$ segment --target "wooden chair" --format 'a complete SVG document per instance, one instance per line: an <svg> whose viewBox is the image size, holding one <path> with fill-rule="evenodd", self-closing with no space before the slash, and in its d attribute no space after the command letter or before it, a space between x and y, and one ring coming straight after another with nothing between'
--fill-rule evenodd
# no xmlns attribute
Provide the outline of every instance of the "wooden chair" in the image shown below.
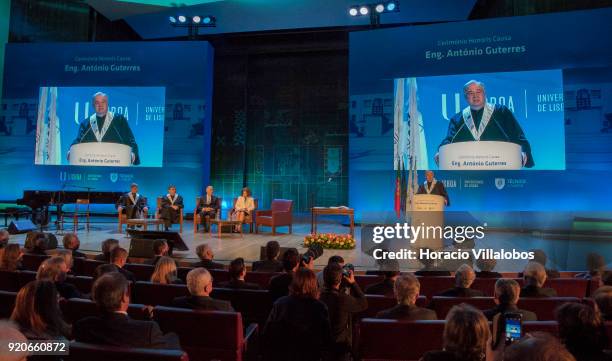
<svg viewBox="0 0 612 361"><path fill-rule="evenodd" d="M198 211L198 206L202 197L196 197L196 206L194 210L194 233L197 233L199 229L199 226L202 222L201 216L199 212ZM218 215L220 219L221 213L222 198L217 198L218 200ZM205 220L207 223L210 221L210 217L208 216L207 215ZM210 228L210 223L209 226Z"/></svg>
<svg viewBox="0 0 612 361"><path fill-rule="evenodd" d="M273 199L271 205L271 210L266 210L256 211L255 228L255 233L257 233L260 225L272 227L272 234L276 236L276 227L283 226L288 226L290 235L292 232L292 209L293 201L284 199Z"/></svg>
<svg viewBox="0 0 612 361"><path fill-rule="evenodd" d="M245 216L243 223L244 224L248 224L249 226L249 233L252 233L253 231L254 226L256 217L256 213L258 208L258 200L257 198L253 198L254 202L254 207L255 207L251 213L247 216ZM233 205L230 214L234 213L235 206L238 199L238 197L237 197L233 199Z"/></svg>
<svg viewBox="0 0 612 361"><path fill-rule="evenodd" d="M76 233L78 229L79 218L84 217L86 218L86 229L89 233L90 225L90 199L76 199L74 205L74 209L71 216L73 224L73 232ZM63 212L58 222L58 229L64 230L64 226L65 216L70 214L68 212ZM85 207L84 211L82 207Z"/></svg>
<svg viewBox="0 0 612 361"><path fill-rule="evenodd" d="M118 210L118 232L121 233L123 232L123 225L127 224L127 215L121 211ZM147 219L148 217L148 212L146 209L143 213L144 218Z"/></svg>
<svg viewBox="0 0 612 361"><path fill-rule="evenodd" d="M160 219L160 215L161 207L162 197L157 197L156 206L155 219ZM180 208L179 211L179 227L180 225L179 233L182 233L183 229L184 214L183 209L184 208Z"/></svg>

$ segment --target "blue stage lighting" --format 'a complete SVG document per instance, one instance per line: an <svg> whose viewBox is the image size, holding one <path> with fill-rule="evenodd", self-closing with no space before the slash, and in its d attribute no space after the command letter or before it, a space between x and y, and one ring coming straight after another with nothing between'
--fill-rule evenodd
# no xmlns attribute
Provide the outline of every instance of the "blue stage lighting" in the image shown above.
<svg viewBox="0 0 612 361"><path fill-rule="evenodd" d="M359 13L362 15L367 15L369 12L369 8L366 6L361 6L359 9Z"/></svg>
<svg viewBox="0 0 612 361"><path fill-rule="evenodd" d="M349 10L349 15L353 16L357 16L358 14L358 9L355 7L351 7Z"/></svg>
<svg viewBox="0 0 612 361"><path fill-rule="evenodd" d="M178 17L178 21L181 23L185 23L187 19L186 18L185 16L181 15L179 16Z"/></svg>
<svg viewBox="0 0 612 361"><path fill-rule="evenodd" d="M379 4L375 6L375 10L377 13L381 13L384 12L385 8L386 7L382 4Z"/></svg>
<svg viewBox="0 0 612 361"><path fill-rule="evenodd" d="M395 10L396 8L396 4L393 2L389 2L387 5L387 11L391 11L390 12Z"/></svg>
<svg viewBox="0 0 612 361"><path fill-rule="evenodd" d="M192 22L196 24L199 24L201 21L201 17L196 15L197 16L193 16L192 18Z"/></svg>
<svg viewBox="0 0 612 361"><path fill-rule="evenodd" d="M206 24L210 24L212 22L212 18L209 16L207 16L203 18L203 23Z"/></svg>
<svg viewBox="0 0 612 361"><path fill-rule="evenodd" d="M169 18L169 22L173 24L177 22L176 18L174 16L170 16Z"/></svg>

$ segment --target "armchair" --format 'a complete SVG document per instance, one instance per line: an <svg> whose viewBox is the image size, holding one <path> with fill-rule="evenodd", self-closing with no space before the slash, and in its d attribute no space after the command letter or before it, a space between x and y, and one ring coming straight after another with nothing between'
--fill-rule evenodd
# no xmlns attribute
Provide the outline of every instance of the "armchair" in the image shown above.
<svg viewBox="0 0 612 361"><path fill-rule="evenodd" d="M274 199L272 201L270 210L264 210L256 211L255 226L255 233L258 233L259 225L267 226L272 228L272 234L276 236L276 227L283 226L288 226L290 235L292 232L292 207L293 201L284 199Z"/></svg>

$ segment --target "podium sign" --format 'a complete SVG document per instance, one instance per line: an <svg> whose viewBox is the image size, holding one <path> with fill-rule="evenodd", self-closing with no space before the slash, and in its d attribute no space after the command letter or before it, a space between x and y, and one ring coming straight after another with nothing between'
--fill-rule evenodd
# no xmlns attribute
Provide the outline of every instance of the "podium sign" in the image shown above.
<svg viewBox="0 0 612 361"><path fill-rule="evenodd" d="M88 143L81 143L73 145L70 149L69 162L70 165L92 166L131 166L131 147L123 144L104 142L90 142Z"/></svg>
<svg viewBox="0 0 612 361"><path fill-rule="evenodd" d="M444 227L444 216L445 198L439 195L427 194L416 194L413 199L411 223L413 227L421 226L426 227L430 226L439 227L437 226ZM429 248L433 250L441 249L444 245L442 237L433 236L428 238L420 238L416 239L415 244L418 248Z"/></svg>
<svg viewBox="0 0 612 361"><path fill-rule="evenodd" d="M498 141L468 141L443 145L439 150L439 168L442 170L517 170L522 168L522 163L521 146L515 143Z"/></svg>

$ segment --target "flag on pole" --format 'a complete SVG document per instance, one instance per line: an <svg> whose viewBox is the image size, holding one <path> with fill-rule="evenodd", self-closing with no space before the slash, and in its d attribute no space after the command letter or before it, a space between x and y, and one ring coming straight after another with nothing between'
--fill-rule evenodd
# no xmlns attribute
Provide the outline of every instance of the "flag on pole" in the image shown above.
<svg viewBox="0 0 612 361"><path fill-rule="evenodd" d="M40 91L41 92L38 110L36 141L35 164L61 164L61 142L60 121L57 115L57 87L42 87Z"/></svg>

